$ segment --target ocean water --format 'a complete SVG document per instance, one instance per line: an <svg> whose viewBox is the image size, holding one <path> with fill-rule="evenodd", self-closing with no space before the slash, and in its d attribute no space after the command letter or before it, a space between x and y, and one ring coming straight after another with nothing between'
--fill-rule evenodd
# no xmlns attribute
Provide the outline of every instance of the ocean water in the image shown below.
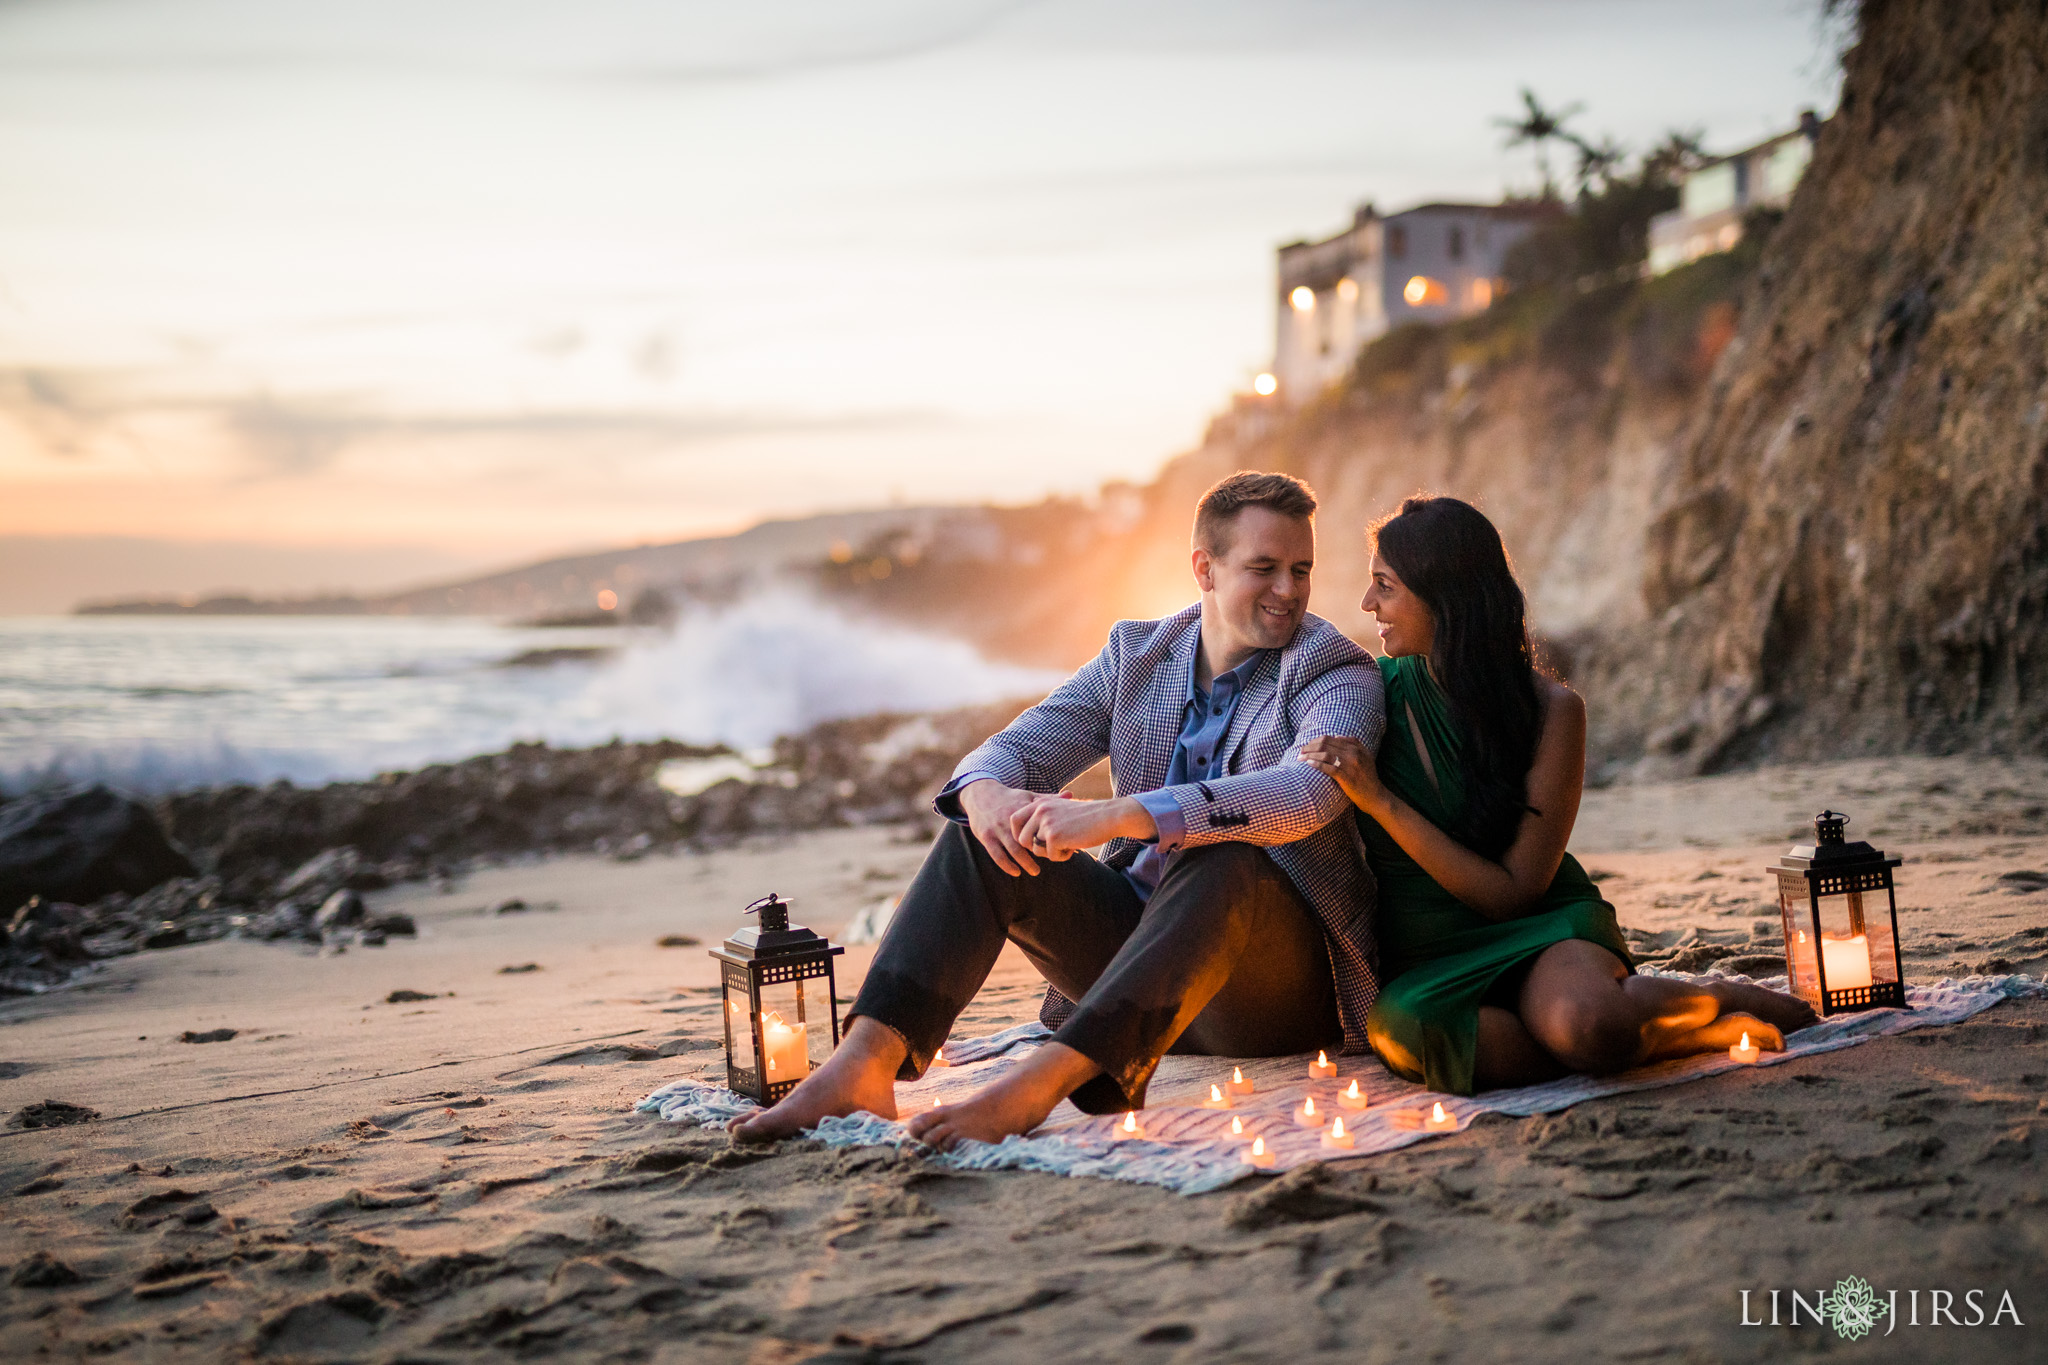
<svg viewBox="0 0 2048 1365"><path fill-rule="evenodd" d="M227 781L351 779L489 752L529 739L565 746L663 738L750 748L824 720L885 710L916 711L1005 699L1044 691L1058 676L987 660L963 642L848 616L796 590L770 588L734 606L688 613L671 629L536 630L471 618L0 618L0 792L60 780L103 780L143 793ZM530 667L503 666L525 650L612 647L611 657Z"/></svg>

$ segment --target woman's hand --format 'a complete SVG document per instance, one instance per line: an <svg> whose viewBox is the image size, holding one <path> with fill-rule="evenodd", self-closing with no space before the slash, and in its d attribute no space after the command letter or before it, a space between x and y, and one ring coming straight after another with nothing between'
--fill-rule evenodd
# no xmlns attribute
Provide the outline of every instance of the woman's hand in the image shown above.
<svg viewBox="0 0 2048 1365"><path fill-rule="evenodd" d="M1301 745L1300 753L1305 762L1332 777L1346 796L1360 810L1378 819L1386 807L1386 792L1377 775L1375 755L1358 739L1346 736L1320 736Z"/></svg>

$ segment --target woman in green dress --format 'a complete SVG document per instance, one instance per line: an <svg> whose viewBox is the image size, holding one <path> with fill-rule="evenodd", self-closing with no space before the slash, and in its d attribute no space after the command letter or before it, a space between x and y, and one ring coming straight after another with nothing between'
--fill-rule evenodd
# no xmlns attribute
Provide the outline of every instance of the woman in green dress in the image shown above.
<svg viewBox="0 0 2048 1365"><path fill-rule="evenodd" d="M1567 1072L1610 1074L1654 1061L1728 1048L1745 1032L1763 1050L1782 1050L1784 1033L1813 1022L1812 1010L1792 996L1735 983L1693 984L1635 974L1613 911L1567 848L1584 786L1585 706L1578 694L1534 668L1523 599L1494 526L1473 507L1452 498L1412 498L1376 528L1371 585L1361 606L1378 621L1388 722L1377 758L1356 739L1326 736L1303 746L1303 758L1333 776L1358 809L1358 823L1378 884L1377 931L1383 987L1368 1017L1369 1041L1390 1070L1453 1095L1549 1080Z"/></svg>

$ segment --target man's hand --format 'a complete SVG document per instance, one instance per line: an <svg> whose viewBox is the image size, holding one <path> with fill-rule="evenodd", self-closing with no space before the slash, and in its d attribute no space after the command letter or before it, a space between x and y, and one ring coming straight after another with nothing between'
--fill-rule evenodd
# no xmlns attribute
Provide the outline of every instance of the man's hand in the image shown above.
<svg viewBox="0 0 2048 1365"><path fill-rule="evenodd" d="M1041 794L1012 788L990 777L969 784L957 793L962 811L967 815L971 831L1001 869L1010 875L1038 875L1038 864L1014 832L1013 815L1042 799Z"/></svg>
<svg viewBox="0 0 2048 1365"><path fill-rule="evenodd" d="M1079 800L1064 796L1039 796L1010 815L1012 839L1038 856L1051 861L1066 861L1075 852L1121 837L1147 839L1158 836L1157 823L1139 802L1128 797L1105 800Z"/></svg>

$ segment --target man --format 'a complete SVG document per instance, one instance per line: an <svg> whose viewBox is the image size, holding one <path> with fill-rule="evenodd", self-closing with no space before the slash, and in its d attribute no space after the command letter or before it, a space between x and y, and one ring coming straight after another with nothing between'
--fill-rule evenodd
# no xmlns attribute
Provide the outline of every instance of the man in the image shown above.
<svg viewBox="0 0 2048 1365"><path fill-rule="evenodd" d="M1373 886L1347 800L1331 777L1300 760L1300 743L1327 734L1357 737L1374 750L1385 724L1377 664L1328 623L1307 614L1314 557L1314 494L1287 474L1237 473L1211 487L1198 506L1190 558L1201 602L1161 621L1120 621L1095 661L964 759L936 802L950 821L893 916L832 1058L775 1107L735 1127L742 1140L768 1140L859 1109L894 1118L893 1081L919 1077L1009 940L1018 944L1051 984L1042 1014L1054 1038L974 1099L917 1115L911 1132L936 1146L1030 1131L1065 1096L1094 1114L1137 1108L1163 1052L1273 1056L1325 1046L1365 1051L1365 1015L1376 992L1371 933ZM1092 802L1063 797L1060 788L1107 754L1117 796ZM1107 844L1100 862L1082 850Z"/></svg>

